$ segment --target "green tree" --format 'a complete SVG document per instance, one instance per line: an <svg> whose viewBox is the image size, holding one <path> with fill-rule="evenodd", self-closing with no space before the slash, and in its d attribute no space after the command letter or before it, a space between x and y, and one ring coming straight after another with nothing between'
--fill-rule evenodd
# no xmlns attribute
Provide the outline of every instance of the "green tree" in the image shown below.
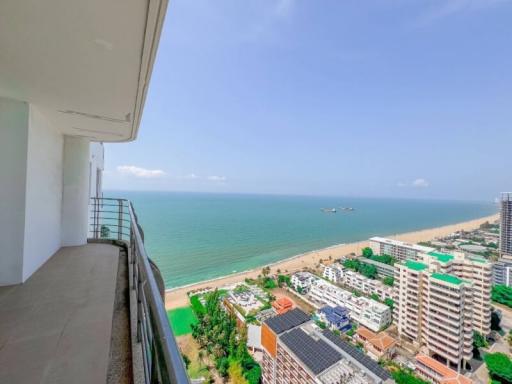
<svg viewBox="0 0 512 384"><path fill-rule="evenodd" d="M485 337L480 333L476 331L474 331L473 334L473 347L476 348L484 348L488 347L488 343Z"/></svg>
<svg viewBox="0 0 512 384"><path fill-rule="evenodd" d="M110 228L106 225L101 225L100 230L100 237L103 238L109 238L110 236Z"/></svg>
<svg viewBox="0 0 512 384"><path fill-rule="evenodd" d="M501 319L497 312L495 311L494 310L491 314L491 330L500 331L501 329L500 325Z"/></svg>
<svg viewBox="0 0 512 384"><path fill-rule="evenodd" d="M495 380L499 381L503 383L512 383L512 361L509 356L504 353L496 352L498 353L490 353L485 355L484 358L490 377Z"/></svg>
<svg viewBox="0 0 512 384"><path fill-rule="evenodd" d="M376 301L380 301L380 297L375 293L372 293L370 296L370 298Z"/></svg>
<svg viewBox="0 0 512 384"><path fill-rule="evenodd" d="M371 258L369 257L373 256L373 252L372 248L368 247L366 247L362 249L362 254L364 257Z"/></svg>
<svg viewBox="0 0 512 384"><path fill-rule="evenodd" d="M388 286L393 286L394 284L394 278L389 276L385 276L383 280L383 284L387 285Z"/></svg>
<svg viewBox="0 0 512 384"><path fill-rule="evenodd" d="M278 275L278 284L281 288L285 283L289 288L291 285L291 279L289 276L283 275Z"/></svg>
<svg viewBox="0 0 512 384"><path fill-rule="evenodd" d="M232 384L245 384L248 382L247 381L243 375L243 372L241 364L237 361L232 361L229 366L228 373Z"/></svg>
<svg viewBox="0 0 512 384"><path fill-rule="evenodd" d="M392 375L394 379L397 384L428 384L430 383L426 381L419 378L413 374L411 370L405 369L399 369L397 370L392 372Z"/></svg>
<svg viewBox="0 0 512 384"><path fill-rule="evenodd" d="M184 362L186 369L188 369L190 365L191 362L188 356L184 354L182 354L182 358Z"/></svg>
<svg viewBox="0 0 512 384"><path fill-rule="evenodd" d="M392 311L394 307L394 300L390 298L386 298L384 301L384 304L388 306L391 310Z"/></svg>
<svg viewBox="0 0 512 384"><path fill-rule="evenodd" d="M492 289L492 293L491 298L492 300L505 305L511 308L512 308L512 287L508 287L504 285L494 285Z"/></svg>

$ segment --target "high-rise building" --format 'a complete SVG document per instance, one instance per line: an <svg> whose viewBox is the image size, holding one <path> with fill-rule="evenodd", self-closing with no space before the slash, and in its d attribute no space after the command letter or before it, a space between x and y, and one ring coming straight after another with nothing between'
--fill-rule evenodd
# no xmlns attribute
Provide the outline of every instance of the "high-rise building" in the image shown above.
<svg viewBox="0 0 512 384"><path fill-rule="evenodd" d="M502 258L500 260L493 264L493 285L501 285L512 286L512 260L509 260Z"/></svg>
<svg viewBox="0 0 512 384"><path fill-rule="evenodd" d="M503 258L512 260L512 192L505 192L501 194L501 198L500 221L500 241L499 245L500 253Z"/></svg>
<svg viewBox="0 0 512 384"><path fill-rule="evenodd" d="M425 346L429 355L443 358L449 364L459 369L472 357L472 340L474 330L486 336L490 331L491 308L490 303L492 272L491 264L482 258L457 252L453 254L432 252L421 255L422 261L409 260L402 264L396 265L395 282L395 302L394 315L400 337L418 346Z"/></svg>
<svg viewBox="0 0 512 384"><path fill-rule="evenodd" d="M422 246L417 244L408 243L397 240L379 237L373 237L369 239L370 247L376 255L388 255L393 257L399 261L412 260L417 260L421 254L431 252L435 250L434 248Z"/></svg>
<svg viewBox="0 0 512 384"><path fill-rule="evenodd" d="M361 351L344 341L329 330L322 330L311 321L309 316L297 308L285 314L271 318L265 321L261 328L261 337L263 349L262 384L335 384L340 383L369 384L394 383L389 373Z"/></svg>

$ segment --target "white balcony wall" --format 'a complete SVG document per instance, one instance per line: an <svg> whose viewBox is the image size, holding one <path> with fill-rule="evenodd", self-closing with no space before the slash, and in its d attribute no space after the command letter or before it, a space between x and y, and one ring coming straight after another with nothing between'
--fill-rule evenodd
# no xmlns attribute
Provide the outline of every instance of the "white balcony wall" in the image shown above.
<svg viewBox="0 0 512 384"><path fill-rule="evenodd" d="M26 180L28 134L29 108L27 103L12 100L0 97L0 285L16 284L22 281L24 233L25 223L25 202Z"/></svg>
<svg viewBox="0 0 512 384"><path fill-rule="evenodd" d="M87 240L88 218L88 200L91 193L101 193L101 172L103 168L103 149L101 144L91 145L87 138L65 136L52 126L38 108L28 103L0 97L0 285L10 285L24 282L56 252L61 246L85 244Z"/></svg>
<svg viewBox="0 0 512 384"><path fill-rule="evenodd" d="M62 246L71 246L82 245L87 242L88 226L88 207L90 187L90 165L89 161L90 151L90 144L88 138L65 136L64 143L63 178L62 201Z"/></svg>
<svg viewBox="0 0 512 384"><path fill-rule="evenodd" d="M23 276L23 282L33 273L51 256L61 247L61 213L62 189L63 139L63 135L52 127L36 107L30 104L29 109L30 114L29 125L26 180L25 233L24 237Z"/></svg>
<svg viewBox="0 0 512 384"><path fill-rule="evenodd" d="M23 102L0 98L0 178L1 182L0 195L0 285L8 285L23 282L59 249L61 244L61 214L63 135L50 126L44 117L35 107Z"/></svg>

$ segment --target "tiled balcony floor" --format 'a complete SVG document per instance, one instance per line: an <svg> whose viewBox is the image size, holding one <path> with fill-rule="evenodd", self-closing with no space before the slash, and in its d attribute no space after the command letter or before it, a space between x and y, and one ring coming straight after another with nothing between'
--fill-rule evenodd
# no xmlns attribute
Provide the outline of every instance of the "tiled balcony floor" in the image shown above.
<svg viewBox="0 0 512 384"><path fill-rule="evenodd" d="M105 383L109 364L113 310L115 298L116 280L119 258L119 247L103 244L89 244L83 246L62 248L22 285L0 287L0 383L48 384L71 383Z"/></svg>

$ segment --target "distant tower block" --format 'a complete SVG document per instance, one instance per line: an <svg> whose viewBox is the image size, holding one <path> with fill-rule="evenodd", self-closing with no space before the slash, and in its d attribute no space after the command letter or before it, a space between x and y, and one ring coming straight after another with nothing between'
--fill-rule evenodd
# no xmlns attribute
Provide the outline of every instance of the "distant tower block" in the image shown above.
<svg viewBox="0 0 512 384"><path fill-rule="evenodd" d="M500 227L500 251L501 257L505 259L512 260L512 192L506 192L501 194L501 204Z"/></svg>

